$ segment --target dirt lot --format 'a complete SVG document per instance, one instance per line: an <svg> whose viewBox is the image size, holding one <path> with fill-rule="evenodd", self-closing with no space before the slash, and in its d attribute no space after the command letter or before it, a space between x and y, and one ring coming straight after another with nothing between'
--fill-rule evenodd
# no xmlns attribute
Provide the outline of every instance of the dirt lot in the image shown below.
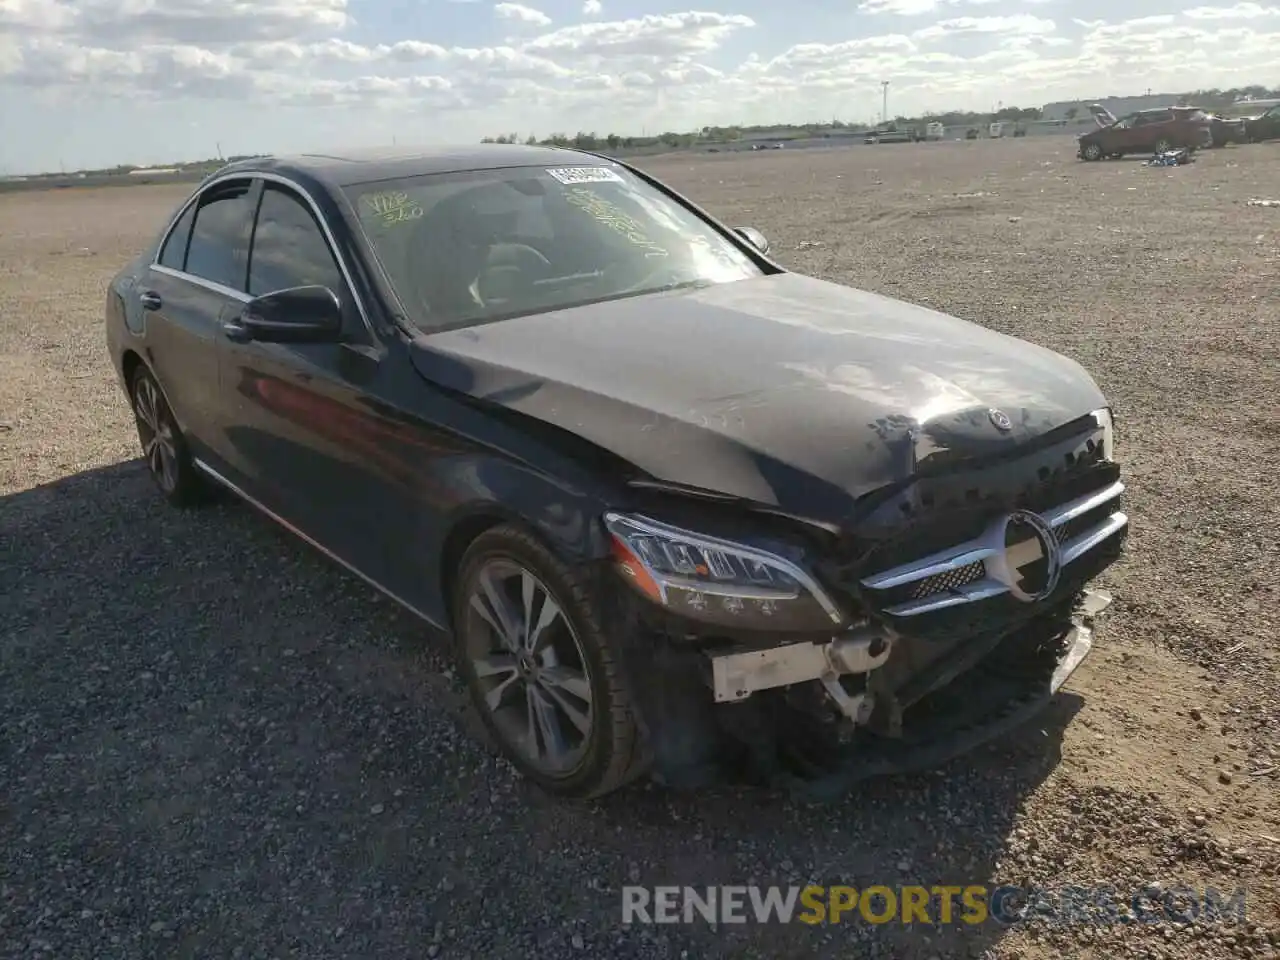
<svg viewBox="0 0 1280 960"><path fill-rule="evenodd" d="M0 955L59 957L672 957L1268 957L1280 952L1280 676L1277 672L1280 415L1280 211L1242 203L1280 190L1280 143L1211 152L1189 168L1153 169L1134 161L1079 164L1067 143L1033 140L655 159L646 165L729 221L761 227L781 261L801 271L921 302L1052 347L1084 363L1115 402L1134 527L1128 559L1107 578L1117 598L1095 651L1048 714L1019 736L929 776L866 785L836 808L804 808L764 792L724 787L691 797L643 787L589 809L551 803L526 787L477 743L437 642L396 609L245 508L230 503L187 515L161 507L138 460L131 421L104 354L101 313L106 279L147 240L184 189L142 187L0 197L0 846ZM818 883L1114 885L1124 898L1149 883L1249 889L1247 926L1160 923L789 927L619 926L621 884Z"/></svg>

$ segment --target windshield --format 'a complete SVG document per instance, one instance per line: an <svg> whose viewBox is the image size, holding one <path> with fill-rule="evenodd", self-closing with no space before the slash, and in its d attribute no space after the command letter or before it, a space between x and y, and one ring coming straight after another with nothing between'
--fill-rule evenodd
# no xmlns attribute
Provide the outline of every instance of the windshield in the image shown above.
<svg viewBox="0 0 1280 960"><path fill-rule="evenodd" d="M346 187L363 228L411 320L421 329L432 330L665 290L732 282L763 274L753 260L705 221L624 169L606 165L545 168L524 167L422 176Z"/></svg>

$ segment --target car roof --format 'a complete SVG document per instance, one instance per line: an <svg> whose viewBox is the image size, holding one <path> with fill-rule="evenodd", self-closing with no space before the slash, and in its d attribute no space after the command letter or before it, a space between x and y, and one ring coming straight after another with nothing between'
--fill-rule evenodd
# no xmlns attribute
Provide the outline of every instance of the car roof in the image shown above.
<svg viewBox="0 0 1280 960"><path fill-rule="evenodd" d="M379 147L305 154L260 156L234 162L220 169L217 176L234 173L275 172L295 178L319 181L335 187L422 175L528 166L552 166L588 162L599 164L603 158L578 150L558 147L495 143L425 147Z"/></svg>

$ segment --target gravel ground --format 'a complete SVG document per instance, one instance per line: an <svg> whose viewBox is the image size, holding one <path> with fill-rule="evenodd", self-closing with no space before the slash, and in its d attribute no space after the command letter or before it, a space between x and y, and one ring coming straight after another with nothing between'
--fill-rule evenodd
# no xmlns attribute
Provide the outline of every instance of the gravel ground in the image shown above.
<svg viewBox="0 0 1280 960"><path fill-rule="evenodd" d="M1214 150L1189 168L1153 169L1132 161L1078 164L1067 141L1026 140L654 159L646 165L728 221L761 227L782 262L809 273L921 302L1052 347L1085 363L1115 402L1134 527L1128 558L1106 577L1117 598L1091 656L1052 708L1020 735L929 775L864 785L837 807L807 808L766 792L728 787L682 796L645 785L591 807L552 803L517 780L480 740L436 636L246 508L229 502L187 515L161 507L139 462L129 417L104 353L101 319L105 281L153 232L183 190L143 187L0 196L0 816L0 955L17 957L608 958L801 957L1265 957L1280 954L1280 834L1276 576L1280 506L1270 493L1280 460L1280 210L1244 205L1280 185L1280 145ZM1126 894L1149 883L1249 889L1247 924L836 926L620 926L621 884L855 884L1112 884Z"/></svg>

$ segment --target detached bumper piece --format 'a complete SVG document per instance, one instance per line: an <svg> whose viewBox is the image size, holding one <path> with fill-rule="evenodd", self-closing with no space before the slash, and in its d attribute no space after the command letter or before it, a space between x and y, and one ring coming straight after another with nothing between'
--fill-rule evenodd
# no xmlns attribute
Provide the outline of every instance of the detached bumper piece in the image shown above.
<svg viewBox="0 0 1280 960"><path fill-rule="evenodd" d="M793 792L803 800L836 801L857 782L877 777L921 772L967 753L1020 726L1044 710L1092 649L1094 618L1112 602L1110 597L1102 592L1085 591L1072 617L1065 622L1032 622L1002 640L973 666L946 682L907 709L900 738L859 737L858 742L830 757L825 770L786 778Z"/></svg>

